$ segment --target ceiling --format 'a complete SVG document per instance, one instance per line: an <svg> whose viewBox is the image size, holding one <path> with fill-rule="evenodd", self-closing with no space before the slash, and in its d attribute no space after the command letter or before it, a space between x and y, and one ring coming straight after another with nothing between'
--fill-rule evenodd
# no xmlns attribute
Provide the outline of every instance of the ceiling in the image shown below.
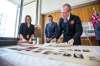
<svg viewBox="0 0 100 66"><path fill-rule="evenodd" d="M60 9L64 3L68 3L72 5L70 6L75 6L86 3L93 1L96 1L94 0L73 0L75 1L71 0L41 0L42 7L41 5L42 9L41 7L42 10L41 11L43 14L54 11L59 10L60 10ZM24 0L24 3L23 4L25 5L32 2L36 2L36 0ZM15 4L19 5L20 4L20 0L8 0L14 3Z"/></svg>
<svg viewBox="0 0 100 66"><path fill-rule="evenodd" d="M17 5L20 5L20 1L22 0L8 0L10 1ZM24 0L24 3L23 4L25 5L31 2L36 2L36 0Z"/></svg>

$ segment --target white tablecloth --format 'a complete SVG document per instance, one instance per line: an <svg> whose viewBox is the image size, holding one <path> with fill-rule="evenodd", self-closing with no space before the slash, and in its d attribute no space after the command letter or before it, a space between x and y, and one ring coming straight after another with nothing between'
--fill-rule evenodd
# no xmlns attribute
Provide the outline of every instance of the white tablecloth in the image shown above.
<svg viewBox="0 0 100 66"><path fill-rule="evenodd" d="M33 52L35 50L28 51L24 50L20 51L9 49L7 48L25 48L27 47L13 46L12 47L0 48L0 66L99 66L100 64L100 47L98 46L79 46L63 47L44 47L45 49L44 51L48 50L59 51L59 49L66 49L64 50L68 52L69 53L73 53L71 54L76 53L80 53L76 51L67 51L67 49L72 49L72 50L76 49L80 49L82 54L83 54L84 58L85 59L81 59L72 57L65 57L61 55L54 55L52 54L48 55L42 54L42 51L41 53L37 53ZM89 60L88 56L93 56L97 57L99 61L91 60ZM81 50L86 49L90 50L90 52L84 52ZM43 48L43 46L38 46L41 48Z"/></svg>

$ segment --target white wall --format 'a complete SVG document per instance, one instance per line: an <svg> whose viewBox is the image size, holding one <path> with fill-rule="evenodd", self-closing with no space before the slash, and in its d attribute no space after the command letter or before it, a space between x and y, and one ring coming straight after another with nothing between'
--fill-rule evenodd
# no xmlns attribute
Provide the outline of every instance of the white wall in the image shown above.
<svg viewBox="0 0 100 66"><path fill-rule="evenodd" d="M42 0L42 13L44 14L55 10L59 10L62 6L64 3L68 3L72 5L73 6L75 6L86 3L93 1L96 1L94 0Z"/></svg>

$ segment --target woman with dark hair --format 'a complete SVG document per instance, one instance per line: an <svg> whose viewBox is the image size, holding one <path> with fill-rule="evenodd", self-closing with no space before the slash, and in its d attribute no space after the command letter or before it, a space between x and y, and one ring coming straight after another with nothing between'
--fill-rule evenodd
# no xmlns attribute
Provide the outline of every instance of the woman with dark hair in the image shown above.
<svg viewBox="0 0 100 66"><path fill-rule="evenodd" d="M23 23L20 25L19 34L19 42L23 42L21 43L25 42L32 43L32 39L34 32L34 25L31 24L31 22L32 20L30 15L26 15L25 18L25 23Z"/></svg>

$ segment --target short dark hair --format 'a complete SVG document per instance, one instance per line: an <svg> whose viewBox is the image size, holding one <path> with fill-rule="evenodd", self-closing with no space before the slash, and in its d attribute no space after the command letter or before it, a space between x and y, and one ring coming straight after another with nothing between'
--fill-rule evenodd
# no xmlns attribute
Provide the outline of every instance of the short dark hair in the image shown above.
<svg viewBox="0 0 100 66"><path fill-rule="evenodd" d="M47 16L53 18L53 16L51 15L49 15Z"/></svg>
<svg viewBox="0 0 100 66"><path fill-rule="evenodd" d="M63 7L67 6L70 10L72 9L71 5L67 3L66 2L63 6Z"/></svg>

